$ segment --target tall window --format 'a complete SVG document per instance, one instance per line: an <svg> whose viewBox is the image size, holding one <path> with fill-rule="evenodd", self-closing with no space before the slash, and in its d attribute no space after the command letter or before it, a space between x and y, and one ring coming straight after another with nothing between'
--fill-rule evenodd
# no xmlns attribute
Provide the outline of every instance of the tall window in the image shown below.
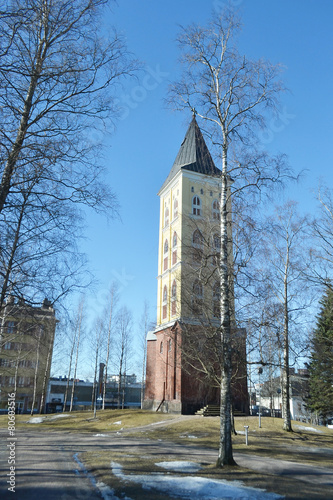
<svg viewBox="0 0 333 500"><path fill-rule="evenodd" d="M7 324L7 333L9 334L13 334L14 332L14 321L8 321Z"/></svg>
<svg viewBox="0 0 333 500"><path fill-rule="evenodd" d="M173 214L173 218L176 218L178 215L178 199L176 198L174 199Z"/></svg>
<svg viewBox="0 0 333 500"><path fill-rule="evenodd" d="M221 240L220 235L216 233L216 234L213 235L213 243L212 241L213 247L213 253L212 264L214 265L218 265L220 256L221 244Z"/></svg>
<svg viewBox="0 0 333 500"><path fill-rule="evenodd" d="M176 315L177 293L177 287L176 280L174 280L172 284L171 301L171 312L172 316Z"/></svg>
<svg viewBox="0 0 333 500"><path fill-rule="evenodd" d="M198 216L202 215L201 214L201 201L199 197L198 196L194 196L192 200L192 214Z"/></svg>
<svg viewBox="0 0 333 500"><path fill-rule="evenodd" d="M216 281L213 288L213 316L219 318L220 316L220 283L217 281Z"/></svg>
<svg viewBox="0 0 333 500"><path fill-rule="evenodd" d="M164 271L167 270L168 266L168 241L166 238L164 245L164 264L163 269Z"/></svg>
<svg viewBox="0 0 333 500"><path fill-rule="evenodd" d="M166 208L165 211L165 218L164 225L167 226L169 225L169 208Z"/></svg>
<svg viewBox="0 0 333 500"><path fill-rule="evenodd" d="M203 255L203 237L201 232L197 229L198 230L195 230L192 237L193 255L193 262L197 263L201 263Z"/></svg>
<svg viewBox="0 0 333 500"><path fill-rule="evenodd" d="M192 310L193 314L197 315L201 315L203 311L203 289L202 285L199 280L195 280L193 284L192 295Z"/></svg>
<svg viewBox="0 0 333 500"><path fill-rule="evenodd" d="M174 232L172 242L172 265L175 265L177 262L177 247L178 241L177 234L178 233Z"/></svg>
<svg viewBox="0 0 333 500"><path fill-rule="evenodd" d="M163 297L162 314L162 319L166 319L167 315L167 304L168 296L167 287L165 284L163 291Z"/></svg>
<svg viewBox="0 0 333 500"><path fill-rule="evenodd" d="M213 219L218 220L220 220L220 206L218 200L214 200L212 204L212 215Z"/></svg>

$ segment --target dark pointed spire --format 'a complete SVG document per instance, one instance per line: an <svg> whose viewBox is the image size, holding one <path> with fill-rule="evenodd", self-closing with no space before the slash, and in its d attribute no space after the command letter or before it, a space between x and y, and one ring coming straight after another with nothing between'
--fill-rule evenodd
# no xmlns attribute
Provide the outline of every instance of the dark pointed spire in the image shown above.
<svg viewBox="0 0 333 500"><path fill-rule="evenodd" d="M208 175L216 176L221 174L220 170L216 168L201 131L197 123L194 112L193 117L184 139L168 176L161 188L162 190L168 182L182 169L188 170Z"/></svg>

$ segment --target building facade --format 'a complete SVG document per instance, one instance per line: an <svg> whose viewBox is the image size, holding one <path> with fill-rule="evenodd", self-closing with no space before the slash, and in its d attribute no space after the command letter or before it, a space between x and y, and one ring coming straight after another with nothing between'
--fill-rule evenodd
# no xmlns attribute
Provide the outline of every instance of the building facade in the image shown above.
<svg viewBox="0 0 333 500"><path fill-rule="evenodd" d="M220 212L219 203L221 188L221 171L216 168L194 116L170 172L159 192L160 204L157 309L157 325L155 330L147 334L147 353L146 386L144 408L179 413L192 413L206 404L219 402L219 380L218 369L219 363L220 287L218 266L220 249ZM245 360L246 356L244 331L234 329L234 339L240 351L238 358L243 360L241 374L233 386L239 385L244 393L239 400L241 406L247 400ZM233 311L233 287L230 279L230 302ZM230 238L230 257L232 260L231 222L228 227ZM233 373L240 375L238 367Z"/></svg>
<svg viewBox="0 0 333 500"><path fill-rule="evenodd" d="M21 300L17 301L11 296L0 311L0 384L1 390L0 409L7 409L8 394L15 393L16 409L21 412L44 410L47 385L49 379L56 324L55 311L49 301L45 299L41 307L35 307L27 304Z"/></svg>

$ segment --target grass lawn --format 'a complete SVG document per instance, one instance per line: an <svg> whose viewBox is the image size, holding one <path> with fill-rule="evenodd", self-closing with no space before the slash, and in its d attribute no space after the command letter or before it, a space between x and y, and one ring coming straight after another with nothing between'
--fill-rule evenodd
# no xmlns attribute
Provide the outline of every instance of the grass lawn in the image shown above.
<svg viewBox="0 0 333 500"><path fill-rule="evenodd" d="M201 446L217 451L219 439L219 417L191 417L160 414L138 410L107 410L98 412L95 420L92 411L68 413L64 416L46 415L42 423L30 424L30 415L17 415L15 428L56 431L95 433L107 433L120 432L128 437L172 442L184 445L182 456L178 457L160 454L141 453L127 448L122 452L118 450L91 451L80 454L80 459L96 478L113 488L121 499L123 495L140 500L147 499L147 491L130 481L130 474L142 474L163 473L157 462L175 460L187 460L186 447ZM233 445L235 453L239 452L333 468L333 430L292 421L293 432L287 434L282 428L283 420L262 416L262 428L258 428L258 417L235 417L235 427L238 434L233 437ZM288 499L322 499L330 498L331 488L303 482L287 477L282 478L271 474L263 474L239 467L229 467L222 469L217 469L214 464L202 462L200 471L192 474L198 476L235 481L242 481L244 485L263 489L283 495ZM111 462L119 463L127 477L126 482L112 474ZM249 446L245 445L244 425L249 425ZM7 428L7 415L0 416L0 428ZM155 492L153 498L157 500L169 498L161 493Z"/></svg>

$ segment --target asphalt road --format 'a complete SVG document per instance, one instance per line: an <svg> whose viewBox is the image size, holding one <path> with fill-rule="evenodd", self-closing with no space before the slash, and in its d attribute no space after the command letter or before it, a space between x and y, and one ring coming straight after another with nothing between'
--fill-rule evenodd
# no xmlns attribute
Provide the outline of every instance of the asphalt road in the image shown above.
<svg viewBox="0 0 333 500"><path fill-rule="evenodd" d="M19 500L96 500L101 498L100 493L92 476L87 475L76 454L84 451L113 449L117 451L121 450L125 453L138 452L139 456L156 454L156 460L160 454L168 455L170 460L188 460L213 463L217 457L217 453L208 449L181 446L161 441L140 440L127 437L125 432L123 435L111 434L101 436L90 434L84 434L37 431L32 428L27 431L18 431L16 442L11 440L6 430L0 430L0 441L1 445L0 454L1 473L0 482L0 500L14 499ZM239 465L263 472L273 473L282 476L291 476L301 480L333 487L333 469L305 466L298 463L263 458L259 456L235 453L235 459ZM7 460L11 458L15 458L15 493L8 491L10 467Z"/></svg>

